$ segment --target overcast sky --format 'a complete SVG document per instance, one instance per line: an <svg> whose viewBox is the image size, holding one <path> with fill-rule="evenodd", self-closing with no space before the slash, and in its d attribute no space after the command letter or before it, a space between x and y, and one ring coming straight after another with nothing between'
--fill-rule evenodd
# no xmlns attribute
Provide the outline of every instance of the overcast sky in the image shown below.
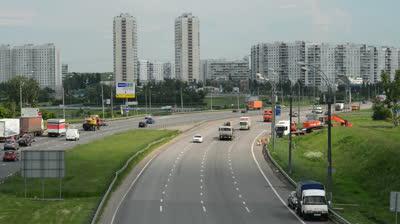
<svg viewBox="0 0 400 224"><path fill-rule="evenodd" d="M381 1L369 0L234 0L80 0L2 0L0 8L0 43L16 45L27 43L55 43L61 50L63 64L68 62L71 71L82 72L99 72L112 71L112 18L122 12L127 12L136 17L138 24L138 32L139 58L160 61L174 61L174 19L184 12L191 12L200 19L201 59L220 58L237 59L249 54L251 45L259 42L304 40L309 41L350 42L384 45L400 46L400 31L399 26L400 16L398 12L400 0L387 0Z"/></svg>

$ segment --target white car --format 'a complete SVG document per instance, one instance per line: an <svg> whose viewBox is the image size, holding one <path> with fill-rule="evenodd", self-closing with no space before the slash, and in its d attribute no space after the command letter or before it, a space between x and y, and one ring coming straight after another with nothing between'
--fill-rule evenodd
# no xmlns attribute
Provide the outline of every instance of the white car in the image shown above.
<svg viewBox="0 0 400 224"><path fill-rule="evenodd" d="M79 140L80 135L79 134L79 130L77 129L67 129L66 134L66 139L67 141L72 140L76 141Z"/></svg>
<svg viewBox="0 0 400 224"><path fill-rule="evenodd" d="M201 135L197 134L193 136L193 142L196 143L202 143L203 141L203 137Z"/></svg>

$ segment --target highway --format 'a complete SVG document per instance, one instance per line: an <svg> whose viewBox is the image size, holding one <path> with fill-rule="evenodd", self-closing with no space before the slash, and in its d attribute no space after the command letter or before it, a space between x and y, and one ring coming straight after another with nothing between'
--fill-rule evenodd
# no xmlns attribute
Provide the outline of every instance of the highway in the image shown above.
<svg viewBox="0 0 400 224"><path fill-rule="evenodd" d="M253 118L252 130L246 131L235 130L235 137L233 141L221 141L217 139L218 133L218 127L223 121L216 121L205 124L196 129L183 134L174 144L170 145L153 160L133 187L129 188L126 195L115 210L112 217L103 223L123 224L128 223L219 223L283 223L287 224L298 223L305 223L300 219L285 205L287 197L292 189L284 182L277 177L274 170L270 168L264 159L261 150L261 146L257 146L256 139L260 136L269 133L270 124L261 122L261 116ZM193 135L198 133L204 136L204 143L192 143L191 139ZM238 118L234 122L234 127L238 130Z"/></svg>
<svg viewBox="0 0 400 224"><path fill-rule="evenodd" d="M138 128L138 122L144 119L142 118L134 118L123 120L117 120L108 122L109 126L100 128L101 130L93 132L89 131L89 132L80 131L80 140L76 142L70 141L66 141L65 137L51 138L46 136L40 137L36 137L36 142L32 143L32 147L25 147L20 149L43 149L64 150L72 148L77 145L86 143L120 132ZM222 112L207 112L199 113L175 114L167 116L155 117L156 123L147 127L150 128L164 128L178 126L186 124L193 124L197 122L221 119L233 117L239 117L245 115L240 113L233 113L230 111L224 111ZM3 150L0 150L0 184L2 179L12 175L20 170L20 161L12 162L2 162L3 154ZM72 127L81 129L82 124L72 124ZM256 114L261 112L255 111L254 112L250 112L247 114ZM3 143L0 143L0 149L3 149Z"/></svg>

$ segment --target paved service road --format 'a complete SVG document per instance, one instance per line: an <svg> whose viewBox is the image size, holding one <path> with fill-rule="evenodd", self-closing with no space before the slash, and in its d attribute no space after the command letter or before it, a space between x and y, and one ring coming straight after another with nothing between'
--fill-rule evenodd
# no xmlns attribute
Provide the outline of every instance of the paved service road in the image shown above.
<svg viewBox="0 0 400 224"><path fill-rule="evenodd" d="M123 224L128 223L169 223L173 224L186 223L230 223L277 223L292 224L305 223L294 214L285 204L286 199L292 189L285 183L275 176L274 171L266 164L261 151L261 147L255 144L257 138L262 134L268 134L271 125L261 122L261 116L253 117L251 130L247 131L236 130L234 141L221 141L217 139L218 133L217 128L223 123L219 121L211 122L187 133L177 141L170 145L153 160L136 183L128 192L107 223ZM204 136L204 143L191 143L191 137L198 133ZM234 119L234 127L238 129L238 119Z"/></svg>

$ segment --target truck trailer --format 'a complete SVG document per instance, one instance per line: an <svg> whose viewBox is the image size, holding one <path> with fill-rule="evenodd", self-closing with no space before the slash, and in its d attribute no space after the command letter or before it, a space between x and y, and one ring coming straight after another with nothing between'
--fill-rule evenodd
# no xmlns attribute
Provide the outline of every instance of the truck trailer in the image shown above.
<svg viewBox="0 0 400 224"><path fill-rule="evenodd" d="M20 120L20 131L21 135L27 133L29 133L38 136L42 135L44 130L43 125L43 121L42 117L21 117Z"/></svg>
<svg viewBox="0 0 400 224"><path fill-rule="evenodd" d="M0 140L3 141L8 138L18 138L20 134L20 123L19 119L0 119Z"/></svg>

